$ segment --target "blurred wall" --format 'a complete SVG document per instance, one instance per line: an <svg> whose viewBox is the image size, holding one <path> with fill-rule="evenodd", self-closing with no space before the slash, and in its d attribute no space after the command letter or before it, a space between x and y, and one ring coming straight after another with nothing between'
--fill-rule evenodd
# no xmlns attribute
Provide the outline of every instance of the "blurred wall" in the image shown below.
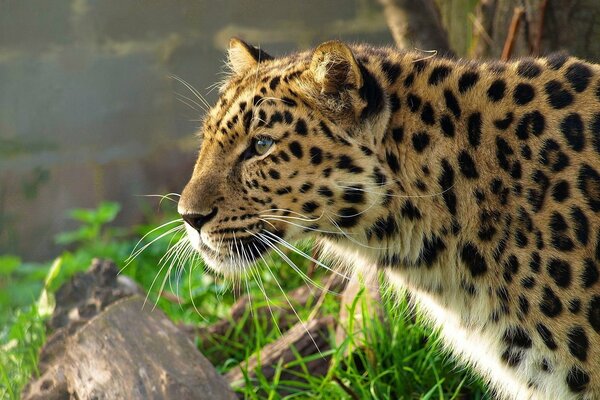
<svg viewBox="0 0 600 400"><path fill-rule="evenodd" d="M334 38L383 44L393 43L376 0L281 1L271 0L160 0L0 0L0 253L19 254L29 261L53 257L59 250L54 243L54 234L73 227L65 212L73 207L95 207L102 199L117 201L124 205L118 223L124 225L140 220L142 209L157 203L137 195L179 192L189 175L197 147L192 134L198 127L202 114L177 100L177 94L193 97L185 87L170 76L175 75L188 81L212 102L215 98L214 91L207 95L209 86L220 79L228 39L236 34L275 55L310 46Z"/></svg>

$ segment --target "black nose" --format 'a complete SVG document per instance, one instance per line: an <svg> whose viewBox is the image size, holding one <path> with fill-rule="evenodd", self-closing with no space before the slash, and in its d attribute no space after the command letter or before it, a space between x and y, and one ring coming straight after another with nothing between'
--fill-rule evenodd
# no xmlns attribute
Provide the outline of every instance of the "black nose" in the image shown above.
<svg viewBox="0 0 600 400"><path fill-rule="evenodd" d="M183 220L200 233L201 228L217 214L218 208L214 207L210 213L205 215L201 214L188 214L182 215Z"/></svg>

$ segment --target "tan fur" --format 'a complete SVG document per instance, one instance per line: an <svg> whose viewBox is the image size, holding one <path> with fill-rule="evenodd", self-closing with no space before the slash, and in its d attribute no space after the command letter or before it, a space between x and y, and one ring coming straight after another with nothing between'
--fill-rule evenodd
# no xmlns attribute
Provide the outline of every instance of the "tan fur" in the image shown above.
<svg viewBox="0 0 600 400"><path fill-rule="evenodd" d="M207 116L203 128L204 140L192 178L183 193L178 207L183 216L217 214L196 230L188 224L189 237L211 267L224 274L237 274L260 256L258 247L272 247L313 235L334 255L355 268L374 264L385 270L392 284L408 289L443 337L445 345L487 379L501 399L600 399L600 182L600 124L600 67L572 58L553 57L504 63L459 61L436 58L424 60L422 54L328 42L316 50L262 62L249 60L252 52L240 44L236 57L253 66L233 75L222 89L221 98ZM252 142L261 137L275 140L267 155L252 155ZM478 76L471 86L467 84L470 72Z"/></svg>

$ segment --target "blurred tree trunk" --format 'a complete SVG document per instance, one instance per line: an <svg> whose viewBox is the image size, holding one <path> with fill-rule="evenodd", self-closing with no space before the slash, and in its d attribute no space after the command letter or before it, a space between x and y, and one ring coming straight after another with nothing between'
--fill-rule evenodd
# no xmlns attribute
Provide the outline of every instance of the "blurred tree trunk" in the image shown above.
<svg viewBox="0 0 600 400"><path fill-rule="evenodd" d="M519 27L515 33L514 46L512 52L512 57L531 55L541 55L563 50L573 55L597 62L600 60L600 1L596 0L481 0L476 7L473 27L474 39L470 55L474 57L482 57L499 58L507 40L515 10L521 7L523 11ZM485 28L485 32L479 28Z"/></svg>
<svg viewBox="0 0 600 400"><path fill-rule="evenodd" d="M573 55L600 63L600 0L389 0L380 0L393 36L399 47L407 48L438 49L440 53L447 53L469 58L503 58L512 58L531 55L541 55L563 50Z"/></svg>

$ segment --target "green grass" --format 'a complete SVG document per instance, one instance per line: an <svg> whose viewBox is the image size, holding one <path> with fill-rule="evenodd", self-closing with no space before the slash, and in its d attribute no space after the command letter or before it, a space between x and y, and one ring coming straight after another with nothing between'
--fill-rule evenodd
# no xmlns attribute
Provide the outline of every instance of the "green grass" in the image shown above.
<svg viewBox="0 0 600 400"><path fill-rule="evenodd" d="M455 366L447 354L441 351L435 335L417 319L416 323L411 322L407 305L402 296L386 295L383 302L383 319L370 321L363 329L366 342L361 346L352 336L330 350L306 357L298 355L291 363L275 365L275 377L268 379L258 371L245 371L245 384L235 390L248 399L304 399L313 398L336 399L473 399L486 398L484 387L465 370ZM117 204L105 203L94 210L74 210L69 215L82 224L77 230L59 235L57 240L68 248L57 261L38 264L24 263L18 257L0 256L0 399L18 399L22 389L31 376L37 374L38 352L47 337L43 323L52 310L53 292L75 273L88 267L93 257L110 258L122 266L139 239L161 223L175 218L174 212L149 218L148 223L126 230L108 227L120 209ZM183 271L174 271L168 277L165 270L159 272L157 265L169 246L171 238L167 236L155 242L133 260L124 271L150 292L149 301L154 302L175 321L199 325L212 323L226 316L236 299L230 284L203 271L200 261ZM198 346L222 374L240 364L244 369L244 361L282 334L272 322L277 315L276 306L287 304L282 294L306 283L281 258L273 256L268 268L261 266L238 283L242 293L249 293L253 304L225 335L198 342ZM331 367L326 376L313 376L306 364L321 356L330 358ZM341 297L328 293L319 309L324 315L338 315ZM168 301L157 294L160 284L166 276L165 289L177 295L179 302ZM314 307L314 302L296 310L300 319L306 320ZM289 258L306 272L307 261L292 253ZM141 244L146 244L168 230L168 226L147 236ZM358 296L352 307L364 307L362 296ZM313 278L320 282L324 276L324 271L318 271ZM268 304L274 309L274 316L263 310ZM334 345L335 332L330 332L328 340ZM310 251L310 244L303 244L304 250Z"/></svg>

